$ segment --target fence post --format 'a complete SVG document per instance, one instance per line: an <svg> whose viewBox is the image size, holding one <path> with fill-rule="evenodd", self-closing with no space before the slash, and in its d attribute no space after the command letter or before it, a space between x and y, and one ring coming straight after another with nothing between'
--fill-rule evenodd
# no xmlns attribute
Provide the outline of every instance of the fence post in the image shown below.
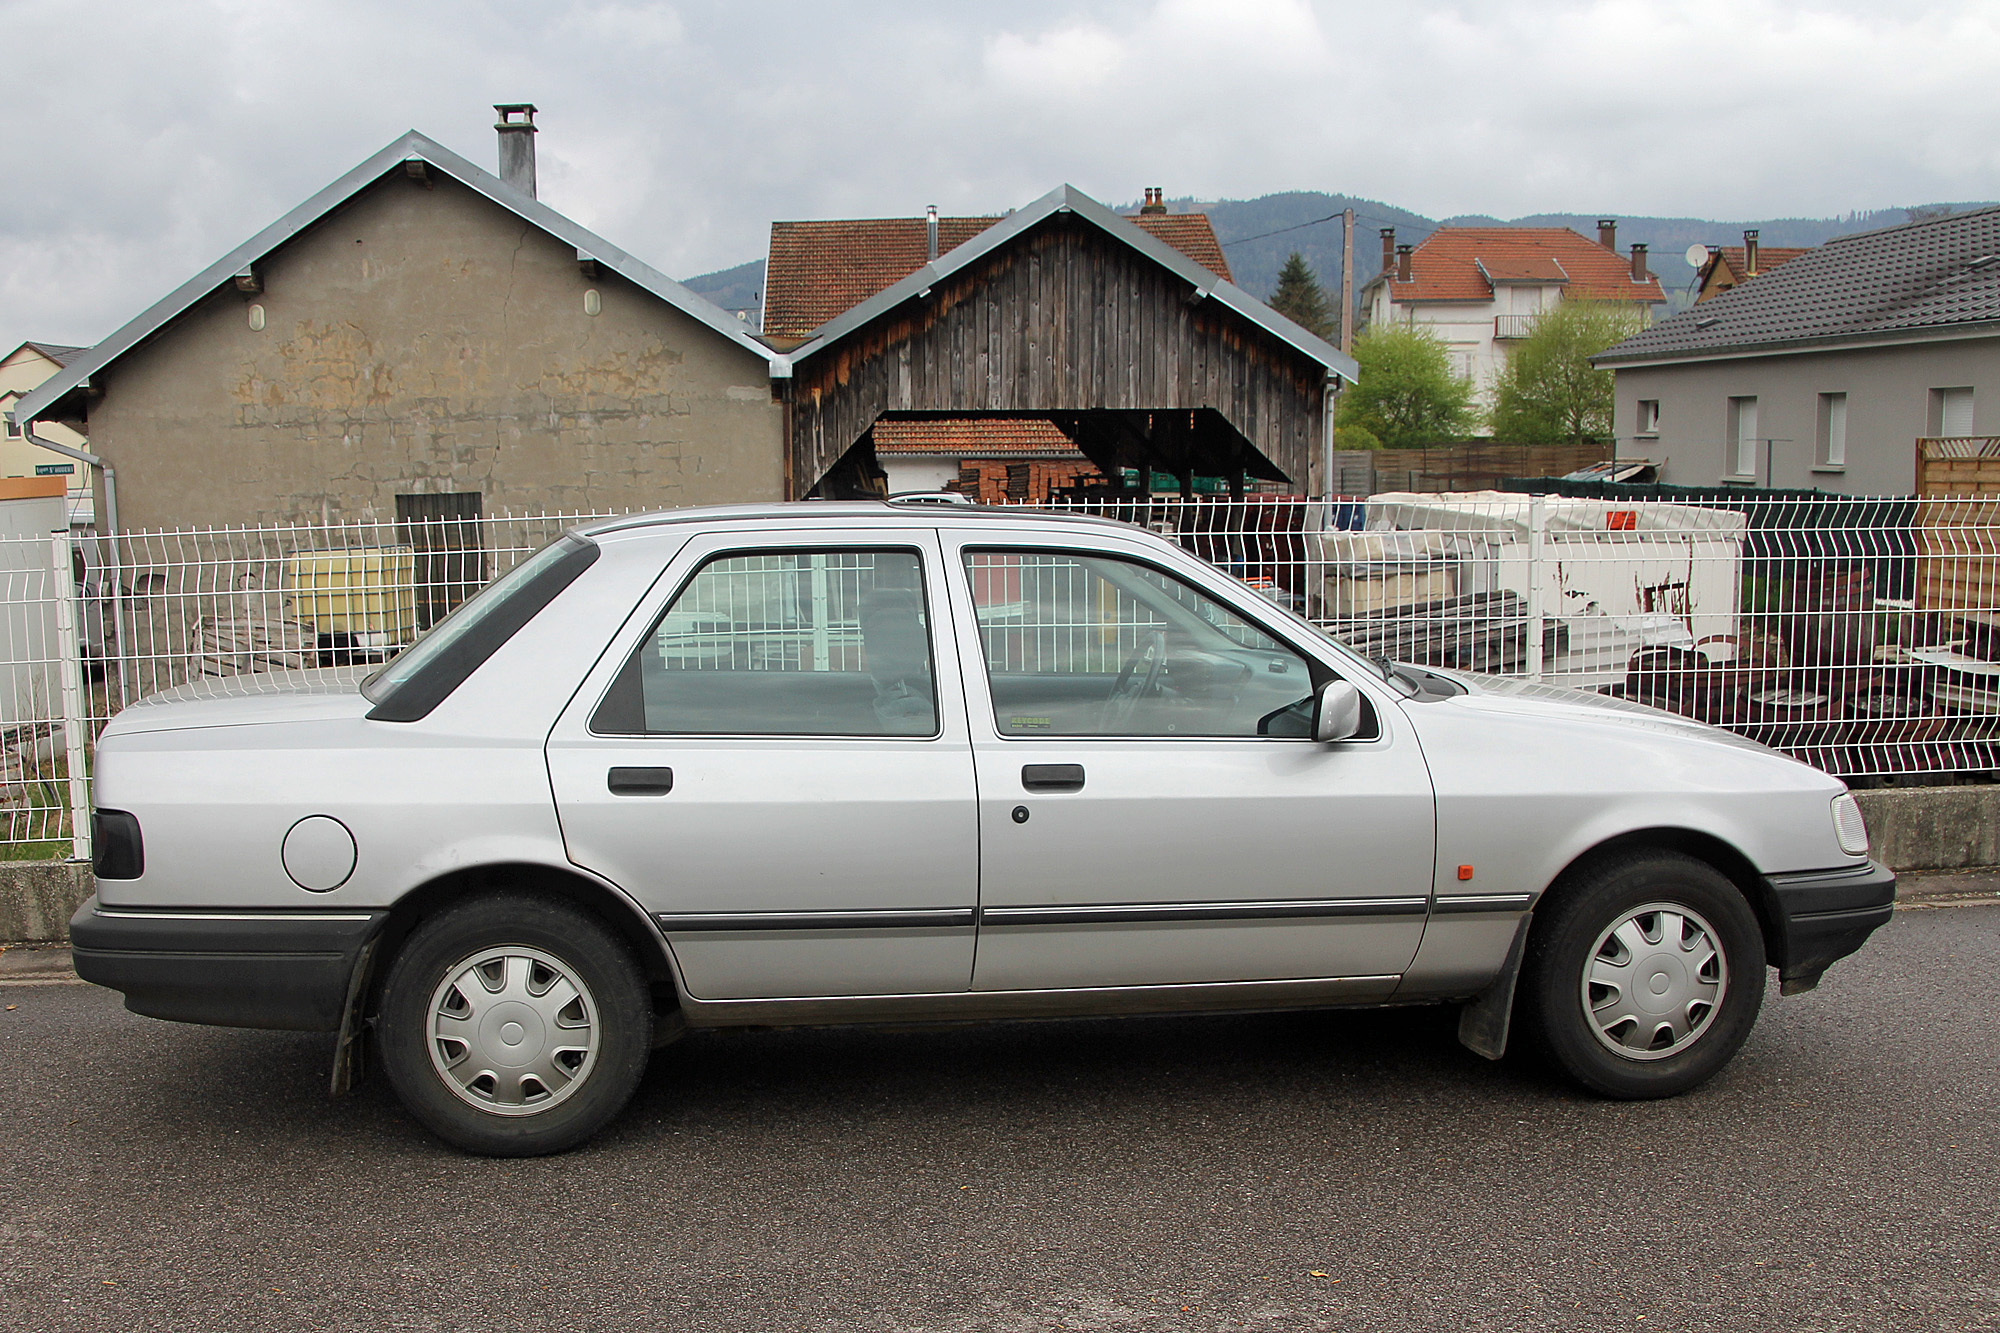
<svg viewBox="0 0 2000 1333"><path fill-rule="evenodd" d="M1543 596L1544 528L1546 516L1546 504L1543 496L1535 495L1529 499L1528 574L1526 600L1528 641L1526 647L1528 678L1538 682L1542 680L1544 673L1544 615Z"/></svg>
<svg viewBox="0 0 2000 1333"><path fill-rule="evenodd" d="M87 724L82 688L77 593L73 571L72 537L66 530L51 535L51 555L55 594L55 612L62 723L68 774L68 800L72 831L72 860L89 861L93 854L84 744Z"/></svg>

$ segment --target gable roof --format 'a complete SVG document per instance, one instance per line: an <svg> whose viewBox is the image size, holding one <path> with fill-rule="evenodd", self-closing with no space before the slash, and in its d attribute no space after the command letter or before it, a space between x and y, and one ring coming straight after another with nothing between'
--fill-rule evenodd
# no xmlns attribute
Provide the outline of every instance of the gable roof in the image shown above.
<svg viewBox="0 0 2000 1333"><path fill-rule="evenodd" d="M23 343L20 349L29 349L60 366L65 367L89 349L30 340Z"/></svg>
<svg viewBox="0 0 2000 1333"><path fill-rule="evenodd" d="M578 250L579 258L590 258L771 364L778 361L771 349L747 334L733 316L541 202L517 190L424 135L411 130L253 236L97 344L64 362L64 369L15 404L12 417L21 423L39 417L129 350L160 332L172 321L256 263L407 162L423 162Z"/></svg>
<svg viewBox="0 0 2000 1333"><path fill-rule="evenodd" d="M1748 280L1751 276L1760 276L1815 247L1760 247L1758 273L1753 275L1748 272L1747 250L1744 246L1713 247L1708 260L1697 270L1696 279L1699 300L1706 299L1724 290ZM1712 292L1710 285L1719 282Z"/></svg>
<svg viewBox="0 0 2000 1333"><path fill-rule="evenodd" d="M1140 226L1131 225L1140 219L1122 215L1066 184L1013 213L813 330L810 339L789 354L788 363L799 363L906 301L917 298L936 284L1007 244L1050 217L1067 213L1089 224L1189 283L1197 297L1216 301L1352 384L1358 372L1355 360Z"/></svg>
<svg viewBox="0 0 2000 1333"><path fill-rule="evenodd" d="M1666 297L1656 276L1637 283L1632 279L1630 260L1569 228L1443 227L1432 232L1411 250L1411 281L1397 281L1392 268L1374 281L1386 283L1393 302L1485 303L1494 300L1496 286L1511 283L1561 285L1567 298L1609 301L1665 302Z"/></svg>
<svg viewBox="0 0 2000 1333"><path fill-rule="evenodd" d="M1687 360L1790 351L1841 343L1899 342L1982 333L2000 335L2000 205L1833 239L1627 339L1594 359L1599 364Z"/></svg>
<svg viewBox="0 0 2000 1333"><path fill-rule="evenodd" d="M877 457L908 455L939 455L981 459L1084 458L1074 441L1049 419L1040 417L956 417L914 418L887 416L878 419L871 428Z"/></svg>
<svg viewBox="0 0 2000 1333"><path fill-rule="evenodd" d="M763 332L767 337L804 339L830 320L924 266L928 247L926 218L782 221L772 223L763 312ZM1122 215L1226 281L1232 277L1208 217L1199 213ZM940 257L1006 219L996 216L938 217Z"/></svg>

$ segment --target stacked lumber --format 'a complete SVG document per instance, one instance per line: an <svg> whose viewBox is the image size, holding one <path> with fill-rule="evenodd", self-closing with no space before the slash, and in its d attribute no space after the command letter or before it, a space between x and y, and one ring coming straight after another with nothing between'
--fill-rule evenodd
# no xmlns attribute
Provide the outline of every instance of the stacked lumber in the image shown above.
<svg viewBox="0 0 2000 1333"><path fill-rule="evenodd" d="M310 626L285 618L245 610L227 615L204 615L196 622L194 660L199 675L224 677L289 668L294 669L317 666L316 642Z"/></svg>

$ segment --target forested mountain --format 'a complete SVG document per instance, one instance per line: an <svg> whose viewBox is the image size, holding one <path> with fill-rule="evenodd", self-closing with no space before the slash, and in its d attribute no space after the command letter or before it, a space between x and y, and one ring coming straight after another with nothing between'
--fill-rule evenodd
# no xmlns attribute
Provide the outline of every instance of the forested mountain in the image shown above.
<svg viewBox="0 0 2000 1333"><path fill-rule="evenodd" d="M1356 210L1355 281L1359 289L1380 270L1380 227L1395 227L1399 243L1414 244L1439 226L1568 226L1593 239L1600 214L1549 213L1506 219L1470 215L1434 220L1380 201L1314 191L1292 191L1245 200L1171 200L1173 211L1207 211L1239 287L1267 299L1289 254L1297 250L1313 269L1336 311L1341 265L1341 211L1350 206ZM1900 224L1919 211L1957 211L1981 205L1966 202L1856 212L1829 218L1786 218L1721 221L1682 217L1617 217L1620 250L1636 242L1649 245L1649 265L1678 307L1690 301L1694 271L1683 255L1692 244L1741 245L1745 228L1758 228L1762 246L1815 246L1835 236ZM765 261L758 260L686 280L684 285L731 311L744 311L752 328L759 326ZM1137 212L1137 202L1118 206L1121 212Z"/></svg>

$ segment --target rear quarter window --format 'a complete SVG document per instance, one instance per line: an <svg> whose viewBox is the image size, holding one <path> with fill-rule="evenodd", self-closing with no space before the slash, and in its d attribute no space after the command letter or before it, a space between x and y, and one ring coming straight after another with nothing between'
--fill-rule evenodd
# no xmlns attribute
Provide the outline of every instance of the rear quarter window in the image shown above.
<svg viewBox="0 0 2000 1333"><path fill-rule="evenodd" d="M588 539L571 532L549 544L458 607L427 634L362 682L362 693L374 706L366 716L372 720L408 722L422 719L462 684L472 673L597 560L601 548Z"/></svg>

